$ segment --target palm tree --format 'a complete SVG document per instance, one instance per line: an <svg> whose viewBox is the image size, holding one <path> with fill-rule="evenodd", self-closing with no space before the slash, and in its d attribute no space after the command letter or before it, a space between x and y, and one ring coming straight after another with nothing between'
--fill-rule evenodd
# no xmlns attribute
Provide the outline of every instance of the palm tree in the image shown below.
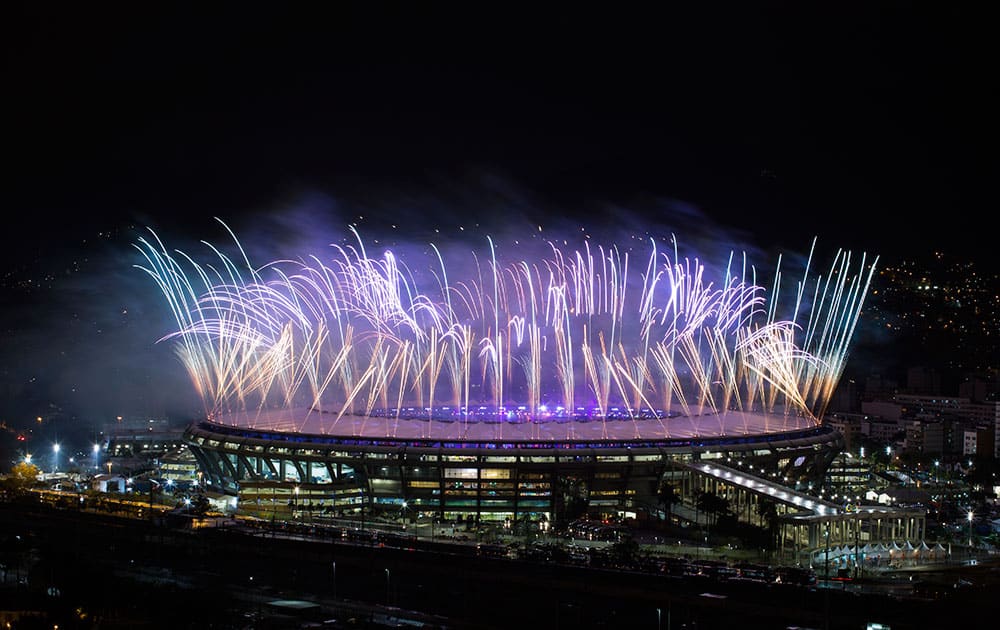
<svg viewBox="0 0 1000 630"><path fill-rule="evenodd" d="M699 509L707 514L712 515L717 523L718 516L726 514L730 511L728 500L711 492L702 491L698 493L696 500L696 504Z"/></svg>
<svg viewBox="0 0 1000 630"><path fill-rule="evenodd" d="M770 499L762 498L757 504L756 511L766 525L766 530L769 535L768 541L769 549L773 549L778 527L778 515L776 502Z"/></svg>
<svg viewBox="0 0 1000 630"><path fill-rule="evenodd" d="M665 483L661 483L657 495L658 502L663 508L666 515L666 519L669 521L672 514L672 506L681 502L681 498L676 488L673 484Z"/></svg>

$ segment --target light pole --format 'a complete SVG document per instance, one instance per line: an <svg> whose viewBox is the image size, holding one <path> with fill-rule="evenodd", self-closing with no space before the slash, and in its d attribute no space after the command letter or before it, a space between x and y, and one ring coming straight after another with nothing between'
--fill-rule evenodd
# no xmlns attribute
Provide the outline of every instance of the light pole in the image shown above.
<svg viewBox="0 0 1000 630"><path fill-rule="evenodd" d="M830 540L830 523L826 523L825 532L826 541L825 558L825 567L824 571L827 582L829 581L829 562Z"/></svg>
<svg viewBox="0 0 1000 630"><path fill-rule="evenodd" d="M385 570L386 584L386 604L387 606L391 604L390 595L390 571L387 567Z"/></svg>
<svg viewBox="0 0 1000 630"><path fill-rule="evenodd" d="M99 470L99 458L100 444L94 443L92 451L94 460L95 470Z"/></svg>
<svg viewBox="0 0 1000 630"><path fill-rule="evenodd" d="M971 510L968 511L967 517L969 525L969 538L968 542L970 550L970 555L972 551L972 542L973 526L974 512Z"/></svg>
<svg viewBox="0 0 1000 630"><path fill-rule="evenodd" d="M855 551L854 564L854 577L857 578L861 576L860 561L861 557L860 546L860 518L855 517L854 522L854 533L855 543L854 547Z"/></svg>
<svg viewBox="0 0 1000 630"><path fill-rule="evenodd" d="M336 602L337 599L337 582L336 565L336 561L332 561L333 588L333 597Z"/></svg>
<svg viewBox="0 0 1000 630"><path fill-rule="evenodd" d="M60 449L60 445L56 442L53 446L53 472L56 472L58 468L58 456Z"/></svg>

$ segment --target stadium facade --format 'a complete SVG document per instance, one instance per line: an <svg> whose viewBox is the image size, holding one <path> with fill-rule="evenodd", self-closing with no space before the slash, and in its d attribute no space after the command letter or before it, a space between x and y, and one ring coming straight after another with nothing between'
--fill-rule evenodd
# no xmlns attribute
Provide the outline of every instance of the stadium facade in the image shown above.
<svg viewBox="0 0 1000 630"><path fill-rule="evenodd" d="M805 416L777 416L738 412L697 416L598 421L585 418L539 422L478 422L345 416L332 428L320 414L288 410L254 418L215 418L193 423L183 436L211 487L237 498L239 512L275 520L310 514L420 516L454 520L558 522L581 515L596 517L651 513L659 509L658 493L662 483L673 483L682 494L692 494L692 464L707 461L729 465L792 486L818 483L843 445L842 434Z"/></svg>

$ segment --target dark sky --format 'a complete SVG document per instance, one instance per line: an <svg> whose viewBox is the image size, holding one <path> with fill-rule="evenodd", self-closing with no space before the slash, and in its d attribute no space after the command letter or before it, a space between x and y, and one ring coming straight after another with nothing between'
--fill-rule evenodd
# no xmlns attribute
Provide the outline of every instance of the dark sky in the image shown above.
<svg viewBox="0 0 1000 630"><path fill-rule="evenodd" d="M819 9L796 3L720 3L693 10L544 9L507 5L333 3L320 13L296 3L160 5L159 12L141 3L9 3L4 7L3 152L5 364L6 399L22 395L24 362L62 384L66 365L94 380L98 350L137 358L112 368L116 378L147 379L137 369L151 361L141 350L155 335L140 301L131 243L146 225L189 243L222 238L213 216L279 249L278 229L309 233L314 224L341 228L363 214L372 231L393 223L412 233L474 221L492 229L586 224L594 232L655 224L694 240L717 234L720 241L752 248L806 250L813 236L830 246L886 256L923 255L938 247L986 261L995 238L984 222L994 209L996 125L995 46L987 18L966 6L920 8L901 3L840 3ZM100 334L130 327L138 329L126 346L104 344ZM52 340L92 341L52 360Z"/></svg>
<svg viewBox="0 0 1000 630"><path fill-rule="evenodd" d="M981 247L990 240L978 222L989 212L997 111L991 77L996 48L975 10L873 3L842 4L823 10L790 3L720 3L700 11L537 10L520 13L507 6L385 8L379 3L340 3L320 14L274 4L153 10L124 3L101 5L28 3L5 10L5 206L26 228L7 232L18 243L54 244L64 232L113 227L120 218L177 225L215 215L235 221L248 213L273 213L301 195L321 191L338 199L380 200L388 208L396 194L472 203L478 188L511 187L531 218L552 214L605 217L609 206L661 213L665 199L694 206L721 225L748 232L759 244L795 247L816 235L851 249L894 253L929 247Z"/></svg>

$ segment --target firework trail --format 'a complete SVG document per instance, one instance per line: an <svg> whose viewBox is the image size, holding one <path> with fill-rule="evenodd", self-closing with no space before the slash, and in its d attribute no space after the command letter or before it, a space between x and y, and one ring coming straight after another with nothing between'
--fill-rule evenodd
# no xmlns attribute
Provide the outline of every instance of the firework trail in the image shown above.
<svg viewBox="0 0 1000 630"><path fill-rule="evenodd" d="M533 423L531 437L541 437L538 425L551 421L565 424L568 438L579 421L600 421L606 438L608 422L633 422L654 421L663 436L697 416L751 412L821 419L844 368L850 344L877 263L862 256L859 272L852 271L851 254L839 251L826 277L810 278L815 240L788 317L780 317L781 258L770 293L756 283L756 270L745 259L738 265L731 254L717 282L698 258L682 258L677 250L662 252L651 239L649 256L636 279L631 277L629 254L612 245L567 252L550 241L546 255L536 260L507 260L489 237L487 257L471 252L463 265L449 268L436 245L426 268L399 259L392 250L373 257L354 228L355 245L333 245L329 261L317 256L253 266L233 232L225 227L240 255L234 259L210 244L213 262L200 264L184 252L168 250L154 232L134 244L143 260L135 266L153 278L177 325L159 341L172 343L210 417L303 407L323 417L330 432L345 415L384 418L387 435L392 435L402 419L426 422L420 436L430 437L435 422L494 423L499 437L508 423Z"/></svg>

